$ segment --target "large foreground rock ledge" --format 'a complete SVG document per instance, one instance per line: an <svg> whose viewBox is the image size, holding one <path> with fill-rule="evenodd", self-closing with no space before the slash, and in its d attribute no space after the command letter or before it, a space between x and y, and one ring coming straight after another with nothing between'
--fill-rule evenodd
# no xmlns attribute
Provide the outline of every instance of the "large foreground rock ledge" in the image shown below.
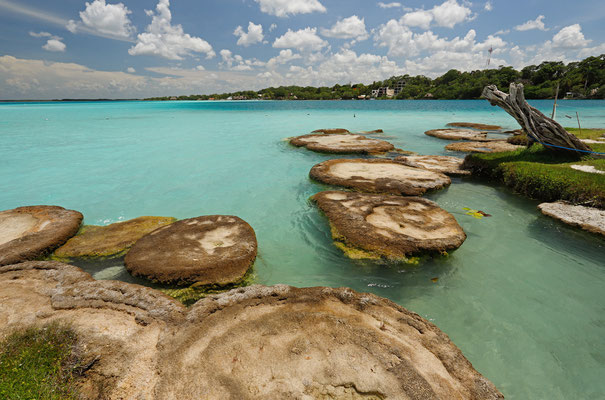
<svg viewBox="0 0 605 400"><path fill-rule="evenodd" d="M481 142L477 141L471 141L467 142L459 142L448 144L445 148L446 150L464 152L492 153L497 152L505 152L517 150L523 148L524 146L510 144L504 141Z"/></svg>
<svg viewBox="0 0 605 400"><path fill-rule="evenodd" d="M368 192L409 195L421 195L427 191L441 189L451 183L450 178L438 172L429 171L425 169L410 167L392 160L378 159L335 159L325 161L314 166L310 172L310 177L318 181L328 184L346 187Z"/></svg>
<svg viewBox="0 0 605 400"><path fill-rule="evenodd" d="M254 262L257 252L257 243L254 231L250 225L238 217L222 215L212 215L182 220L158 229L143 237L134 244L127 254L124 261L126 269L134 276L140 276L159 283L174 284L227 285L240 281Z"/></svg>
<svg viewBox="0 0 605 400"><path fill-rule="evenodd" d="M423 168L431 171L443 173L447 175L460 176L470 175L472 171L461 168L465 159L449 156L423 155L418 156L400 156L395 158L394 160L408 166L418 168Z"/></svg>
<svg viewBox="0 0 605 400"><path fill-rule="evenodd" d="M0 212L0 265L6 265L34 259L51 252L77 233L83 218L81 213L56 206L26 206Z"/></svg>
<svg viewBox="0 0 605 400"><path fill-rule="evenodd" d="M605 236L605 210L578 205L570 204L562 201L551 203L541 203L538 207L543 214L551 217L572 226L578 227L587 231Z"/></svg>
<svg viewBox="0 0 605 400"><path fill-rule="evenodd" d="M291 144L298 147L305 147L309 150L313 151L326 153L347 154L362 153L360 154L377 153L382 153L393 150L394 146L390 143L382 140L368 138L362 135L350 134L310 134L289 139Z"/></svg>
<svg viewBox="0 0 605 400"><path fill-rule="evenodd" d="M456 249L465 241L466 235L453 216L430 200L417 197L406 197L383 195L373 195L353 192L323 191L311 197L326 215L330 223L335 244L344 251L346 255L352 258L377 258L384 257L395 260L407 260L409 256L438 252L444 252Z"/></svg>
<svg viewBox="0 0 605 400"><path fill-rule="evenodd" d="M359 399L444 399L494 400L504 398L493 384L476 371L445 333L418 315L383 298L345 288L336 289L320 287L300 289L284 285L247 287L208 297L186 309L177 302L151 289L115 281L97 282L78 268L60 263L39 262L0 267L0 337L16 328L56 321L68 322L76 332L88 359L98 359L80 380L81 398L86 399Z"/></svg>

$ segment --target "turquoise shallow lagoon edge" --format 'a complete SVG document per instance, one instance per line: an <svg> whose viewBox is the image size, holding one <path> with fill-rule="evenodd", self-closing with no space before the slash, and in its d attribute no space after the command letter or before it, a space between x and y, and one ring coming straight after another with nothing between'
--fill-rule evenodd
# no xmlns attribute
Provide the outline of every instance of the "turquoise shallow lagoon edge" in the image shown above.
<svg viewBox="0 0 605 400"><path fill-rule="evenodd" d="M469 236L463 246L448 258L432 260L415 267L348 260L332 244L327 223L307 198L328 187L309 181L308 173L313 164L332 157L290 147L284 139L320 128L346 128L353 131L384 129L383 137L401 148L425 154L447 154L443 148L448 142L423 135L425 130L443 127L448 122L467 121L497 124L513 129L517 127L513 118L484 101L306 101L302 102L100 102L78 103L0 103L0 209L39 204L58 205L83 212L86 224L106 224L143 215L172 216L182 218L211 214L234 214L253 225L259 241L259 257L254 268L259 284L287 283L296 286L347 286L385 296L428 319L445 331L479 371L495 383L509 399L605 398L605 245L603 239L565 226L538 213L537 202L512 194L507 188L456 177L448 189L427 195L454 214ZM579 112L584 127L605 128L605 101L560 101L559 122L569 126L574 122L564 116ZM84 265L97 279L129 279L119 261ZM464 215L463 207L482 210L493 216L480 220ZM545 113L550 113L552 101L535 101L531 103Z"/></svg>

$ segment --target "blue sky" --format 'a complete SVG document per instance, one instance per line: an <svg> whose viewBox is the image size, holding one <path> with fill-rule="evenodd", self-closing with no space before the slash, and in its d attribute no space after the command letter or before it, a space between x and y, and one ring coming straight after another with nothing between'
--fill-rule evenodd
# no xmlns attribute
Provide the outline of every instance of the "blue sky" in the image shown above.
<svg viewBox="0 0 605 400"><path fill-rule="evenodd" d="M421 1L321 0L64 0L51 2L38 0L0 0L0 99L94 98L99 97L123 98L220 92L284 85L332 85L336 83L369 82L403 74L437 76L452 68L469 70L485 68L489 48L493 49L491 67L511 65L517 68L547 60L571 61L605 53L605 2L587 1L503 0L477 1L455 0Z"/></svg>

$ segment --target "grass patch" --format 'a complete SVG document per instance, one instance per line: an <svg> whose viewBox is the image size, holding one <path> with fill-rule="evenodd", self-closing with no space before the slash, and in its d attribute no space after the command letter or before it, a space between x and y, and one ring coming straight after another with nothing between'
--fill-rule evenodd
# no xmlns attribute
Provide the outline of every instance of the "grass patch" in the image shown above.
<svg viewBox="0 0 605 400"><path fill-rule="evenodd" d="M565 200L574 203L581 203L600 208L605 208L605 175L578 171L571 168L571 164L590 165L597 169L605 171L605 159L580 158L573 155L558 154L544 149L541 145L537 144L528 149L522 149L511 152L467 155L464 165L469 168L477 175L499 180L516 191L534 198L546 201Z"/></svg>
<svg viewBox="0 0 605 400"><path fill-rule="evenodd" d="M580 139L589 139L594 140L601 139L605 139L605 129L591 129L581 128L583 129L566 127L565 129L569 132L573 134ZM594 151L598 152L605 153L605 140L602 144L592 144L594 143L586 144Z"/></svg>
<svg viewBox="0 0 605 400"><path fill-rule="evenodd" d="M43 327L32 327L12 333L0 343L0 398L8 400L69 400L78 398L73 371L78 363L75 355L76 335L70 328L56 324L51 324Z"/></svg>

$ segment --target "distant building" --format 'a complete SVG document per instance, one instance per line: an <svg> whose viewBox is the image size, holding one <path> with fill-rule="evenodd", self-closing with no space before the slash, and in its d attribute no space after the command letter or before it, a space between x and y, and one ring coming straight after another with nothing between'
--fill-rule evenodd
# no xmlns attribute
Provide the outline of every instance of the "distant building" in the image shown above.
<svg viewBox="0 0 605 400"><path fill-rule="evenodd" d="M372 90L371 93L371 97L378 97L379 89L374 89L376 90Z"/></svg>
<svg viewBox="0 0 605 400"><path fill-rule="evenodd" d="M360 100L364 100L366 97L366 95L359 95L357 98Z"/></svg>
<svg viewBox="0 0 605 400"><path fill-rule="evenodd" d="M175 96L173 96L169 98L171 99L169 100L177 100L179 99Z"/></svg>
<svg viewBox="0 0 605 400"><path fill-rule="evenodd" d="M396 83L394 87L394 94L397 95L401 92L405 85L406 84L405 81L400 81Z"/></svg>
<svg viewBox="0 0 605 400"><path fill-rule="evenodd" d="M379 89L375 90L372 91L372 97L385 97L392 98L395 94L395 90L391 88L387 87L380 87Z"/></svg>
<svg viewBox="0 0 605 400"><path fill-rule="evenodd" d="M430 93L426 93L424 97L427 98L432 98L434 97L432 93L428 92Z"/></svg>
<svg viewBox="0 0 605 400"><path fill-rule="evenodd" d="M590 95L593 96L597 94L599 89L600 88L595 88L591 90Z"/></svg>

